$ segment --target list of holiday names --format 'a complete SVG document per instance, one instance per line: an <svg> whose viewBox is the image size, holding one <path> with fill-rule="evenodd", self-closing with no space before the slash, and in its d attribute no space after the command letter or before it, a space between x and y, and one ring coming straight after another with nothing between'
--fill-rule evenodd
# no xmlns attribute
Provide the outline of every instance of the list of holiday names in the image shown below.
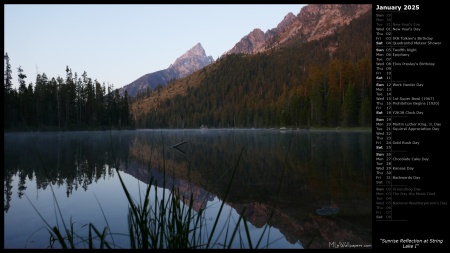
<svg viewBox="0 0 450 253"><path fill-rule="evenodd" d="M373 137L374 177L374 213L376 221L407 221L413 219L411 214L415 208L429 206L447 206L447 201L440 187L435 187L432 183L438 173L435 165L441 163L443 158L433 152L437 141L443 138L442 105L441 93L435 88L438 77L442 74L442 55L434 52L445 52L443 43L430 27L431 23L418 18L421 12L420 5L383 6L377 5L375 9L374 40L373 50L374 62L374 83L373 92L374 118ZM404 212L406 206L410 212Z"/></svg>

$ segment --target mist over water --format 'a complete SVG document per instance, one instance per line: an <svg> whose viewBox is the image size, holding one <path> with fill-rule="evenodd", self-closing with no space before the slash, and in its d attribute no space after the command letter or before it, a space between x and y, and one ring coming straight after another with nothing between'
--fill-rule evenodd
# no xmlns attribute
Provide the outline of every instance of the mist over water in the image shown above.
<svg viewBox="0 0 450 253"><path fill-rule="evenodd" d="M156 182L159 194L175 187L187 198L194 196L193 209L197 211L206 207L205 219L211 226L226 191L234 166L238 166L218 227L224 226L228 219L237 220L239 212L244 214L253 237L257 240L266 223L270 229L268 248L329 248L329 243L340 241L356 244L371 244L372 227L371 220L371 190L372 172L370 131L292 131L245 129L216 129L196 130L158 130L30 133L4 133L4 242L5 248L46 248L49 244L49 236L44 223L27 199L31 201L46 221L53 225L61 224L52 195L52 187L66 223L70 224L71 217L78 235L87 237L86 224L91 222L101 229L108 225L114 234L115 243L125 248L129 247L129 238L119 233L127 234L128 204L113 164L120 164L120 173L133 197L138 199L152 175ZM224 232L216 237L218 242L225 236ZM239 240L232 247L239 248ZM108 224L102 214L103 208Z"/></svg>

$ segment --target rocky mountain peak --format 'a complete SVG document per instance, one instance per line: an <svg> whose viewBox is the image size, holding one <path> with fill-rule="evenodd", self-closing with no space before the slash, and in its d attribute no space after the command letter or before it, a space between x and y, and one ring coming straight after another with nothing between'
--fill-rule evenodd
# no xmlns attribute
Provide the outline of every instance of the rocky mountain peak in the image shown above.
<svg viewBox="0 0 450 253"><path fill-rule="evenodd" d="M185 59L194 58L205 58L207 57L204 49L200 43L197 43L195 46L190 49L185 53L176 59L176 61L168 67L170 68L173 66L177 65Z"/></svg>
<svg viewBox="0 0 450 253"><path fill-rule="evenodd" d="M292 29L300 32L300 33L306 37L307 41L316 40L330 35L336 31L338 27L349 24L353 19L357 18L371 9L371 4L312 4L305 6L297 16L297 22L294 22L297 27Z"/></svg>
<svg viewBox="0 0 450 253"><path fill-rule="evenodd" d="M200 43L197 44L175 60L176 61L166 69L144 75L133 82L119 89L119 92L123 94L126 89L130 97L136 96L140 92L145 92L149 87L150 91L159 85L166 85L169 81L180 78L184 77L214 62L213 56L207 56L204 49Z"/></svg>
<svg viewBox="0 0 450 253"><path fill-rule="evenodd" d="M169 66L168 70L173 71L175 75L179 78L184 77L197 70L215 61L211 56L207 56L204 49L200 43L198 43L181 56L177 58L175 62Z"/></svg>
<svg viewBox="0 0 450 253"><path fill-rule="evenodd" d="M296 16L291 12L289 12L284 18L277 26L276 28L277 30L281 30L288 25L295 19L296 19Z"/></svg>
<svg viewBox="0 0 450 253"><path fill-rule="evenodd" d="M241 39L235 46L223 55L236 53L253 54L266 51L270 49L282 46L285 42L294 37L300 37L306 41L317 40L330 35L337 31L339 27L349 24L353 19L357 18L371 9L371 4L309 4L302 8L297 16L290 12L284 18L275 28L271 29L264 33L259 29L255 29L246 36Z"/></svg>
<svg viewBox="0 0 450 253"><path fill-rule="evenodd" d="M225 53L226 54L242 53L247 54L251 54L253 53L264 44L265 40L265 34L261 29L257 28L254 29L254 30L247 35L242 38L232 49Z"/></svg>

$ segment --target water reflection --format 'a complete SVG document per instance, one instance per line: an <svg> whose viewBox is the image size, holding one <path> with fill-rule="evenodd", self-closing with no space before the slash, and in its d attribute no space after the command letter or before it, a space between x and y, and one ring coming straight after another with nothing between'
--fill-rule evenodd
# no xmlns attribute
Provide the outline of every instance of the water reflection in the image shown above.
<svg viewBox="0 0 450 253"><path fill-rule="evenodd" d="M288 131L284 133L268 130L209 130L155 130L104 132L39 133L5 134L4 187L5 220L10 206L28 190L26 181L35 181L37 190L45 190L50 184L65 188L67 199L76 191L86 191L100 179L106 180L115 175L114 164L120 164L120 169L147 184L151 176L155 177L157 186L162 186L165 178L167 188L177 187L186 199L194 195L193 209L197 211L215 199L223 200L233 169L238 166L226 203L239 213L243 212L247 220L258 229L266 224L278 229L290 243L300 243L311 248L329 248L329 242L343 241L352 244L371 244L371 132L301 131ZM175 149L170 146L186 141ZM242 149L242 156L238 161Z"/></svg>

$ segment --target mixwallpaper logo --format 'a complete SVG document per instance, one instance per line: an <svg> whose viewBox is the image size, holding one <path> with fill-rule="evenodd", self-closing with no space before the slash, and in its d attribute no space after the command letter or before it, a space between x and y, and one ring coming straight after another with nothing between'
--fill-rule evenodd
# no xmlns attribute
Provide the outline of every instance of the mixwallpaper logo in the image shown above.
<svg viewBox="0 0 450 253"><path fill-rule="evenodd" d="M329 242L328 245L329 248L363 248L372 248L372 245L368 245L354 244L350 244L350 242L343 242L339 241L335 242Z"/></svg>

